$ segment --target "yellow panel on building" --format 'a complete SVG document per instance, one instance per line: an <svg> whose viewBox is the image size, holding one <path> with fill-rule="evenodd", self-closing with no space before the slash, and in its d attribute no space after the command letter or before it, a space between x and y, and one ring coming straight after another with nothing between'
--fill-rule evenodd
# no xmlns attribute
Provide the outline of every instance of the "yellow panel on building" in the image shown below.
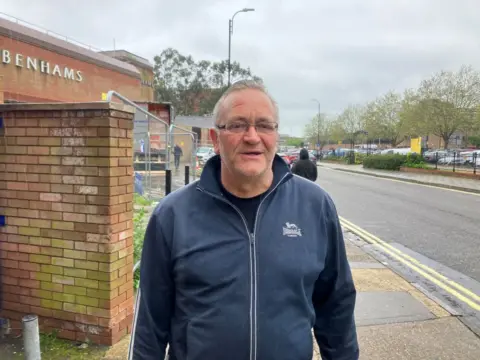
<svg viewBox="0 0 480 360"><path fill-rule="evenodd" d="M422 137L417 137L419 138L413 138L412 137L410 146L411 148L411 152L418 153L416 154L421 154L422 152Z"/></svg>

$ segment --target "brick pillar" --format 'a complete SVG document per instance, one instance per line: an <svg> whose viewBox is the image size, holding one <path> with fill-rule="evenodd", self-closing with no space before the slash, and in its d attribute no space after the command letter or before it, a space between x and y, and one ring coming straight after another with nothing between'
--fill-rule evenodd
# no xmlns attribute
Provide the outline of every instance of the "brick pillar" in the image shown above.
<svg viewBox="0 0 480 360"><path fill-rule="evenodd" d="M20 328L19 320L27 313L34 313L40 316L42 331L59 330L59 337L109 345L115 343L130 330L133 310L133 202L132 132L133 126L133 108L119 104L98 102L69 104L0 104L0 115L4 120L4 129L0 129L0 215L6 215L6 227L0 227L0 240L3 301L0 317L10 318L13 328Z"/></svg>

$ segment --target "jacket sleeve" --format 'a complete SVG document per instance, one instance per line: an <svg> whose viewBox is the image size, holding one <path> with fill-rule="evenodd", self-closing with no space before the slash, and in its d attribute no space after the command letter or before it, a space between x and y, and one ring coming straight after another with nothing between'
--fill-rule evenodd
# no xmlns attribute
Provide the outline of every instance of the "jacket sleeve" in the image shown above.
<svg viewBox="0 0 480 360"><path fill-rule="evenodd" d="M317 179L318 173L316 164L314 164L313 173L314 173L314 177L313 181L315 182Z"/></svg>
<svg viewBox="0 0 480 360"><path fill-rule="evenodd" d="M170 251L160 225L160 218L157 207L150 220L145 234L141 260L140 275L140 286L137 295L132 335L129 352L129 360L151 360L164 359L166 348L170 334L170 324L173 308L174 287L171 269L171 258Z"/></svg>
<svg viewBox="0 0 480 360"><path fill-rule="evenodd" d="M325 270L320 275L316 282L312 300L315 310L316 321L314 327L314 333L323 360L358 360L359 352L354 315L356 292L347 258L343 234L336 210L332 200L328 197L326 209L326 220L328 239L328 247L326 258Z"/></svg>

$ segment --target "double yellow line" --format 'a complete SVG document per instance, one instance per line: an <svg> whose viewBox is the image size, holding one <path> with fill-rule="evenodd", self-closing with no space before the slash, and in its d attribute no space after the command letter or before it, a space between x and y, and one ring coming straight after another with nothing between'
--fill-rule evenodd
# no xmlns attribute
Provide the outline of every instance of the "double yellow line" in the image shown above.
<svg viewBox="0 0 480 360"><path fill-rule="evenodd" d="M342 226L371 244L375 245L381 250L424 277L456 298L465 303L476 311L480 311L480 296L474 293L461 285L439 273L433 269L423 264L416 259L404 253L398 249L375 236L366 231L342 217L339 218Z"/></svg>

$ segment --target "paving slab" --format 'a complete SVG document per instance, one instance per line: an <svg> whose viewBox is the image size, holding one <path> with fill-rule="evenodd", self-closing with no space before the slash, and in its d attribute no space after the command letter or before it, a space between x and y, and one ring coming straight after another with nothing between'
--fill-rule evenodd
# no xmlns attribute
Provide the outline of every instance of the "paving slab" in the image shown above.
<svg viewBox="0 0 480 360"><path fill-rule="evenodd" d="M429 309L407 292L396 291L398 292L386 291L388 292L366 292L358 293L355 311L355 317L357 326L372 325L405 322L418 321L432 319L437 317L429 311Z"/></svg>
<svg viewBox="0 0 480 360"><path fill-rule="evenodd" d="M351 269L381 269L386 267L380 263L376 262L369 262L355 261L351 261L349 262Z"/></svg>
<svg viewBox="0 0 480 360"><path fill-rule="evenodd" d="M357 291L361 292L364 291L410 291L415 289L413 286L401 277L393 272L389 268L383 269L354 269L352 272L354 281Z"/></svg>
<svg viewBox="0 0 480 360"><path fill-rule="evenodd" d="M480 339L469 330L457 319L452 317L411 323L369 326L357 328L360 346L361 360L417 360L480 360Z"/></svg>
<svg viewBox="0 0 480 360"><path fill-rule="evenodd" d="M360 249L358 246L352 245L347 242L346 245L346 251L349 262L365 262L378 263L378 261Z"/></svg>

